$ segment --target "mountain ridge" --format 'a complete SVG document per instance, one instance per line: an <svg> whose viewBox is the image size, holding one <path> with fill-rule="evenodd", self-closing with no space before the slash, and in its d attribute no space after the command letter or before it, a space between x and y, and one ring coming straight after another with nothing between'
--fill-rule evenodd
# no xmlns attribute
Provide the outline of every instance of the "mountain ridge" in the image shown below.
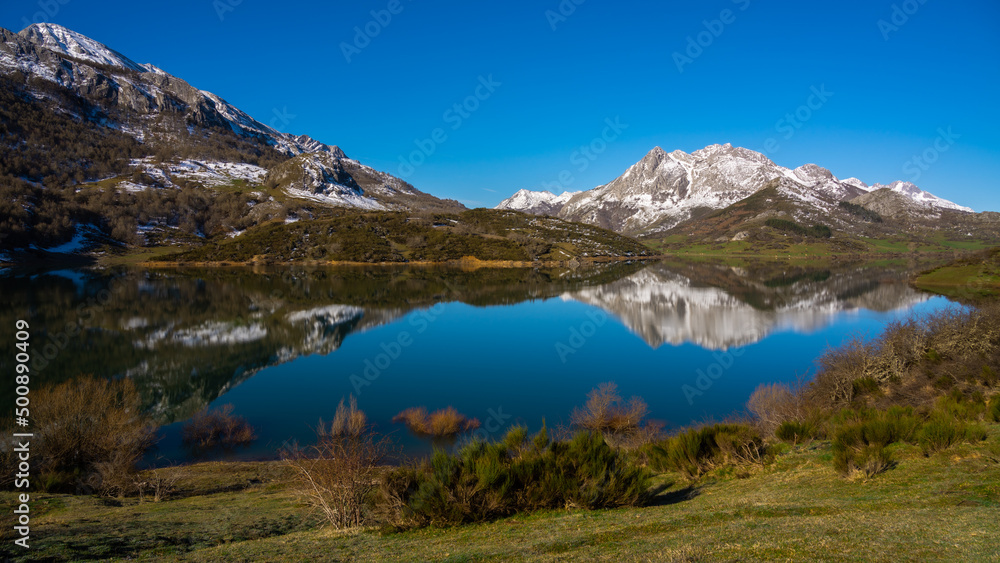
<svg viewBox="0 0 1000 563"><path fill-rule="evenodd" d="M648 235L669 230L696 217L703 211L724 209L762 190L773 180L780 179L798 198L831 212L840 201L848 201L881 189L887 189L924 208L969 213L974 211L929 193L909 182L897 181L885 186L878 184L869 186L857 178L839 179L827 169L815 164L806 164L793 170L778 165L761 153L726 143L711 145L689 154L679 150L668 152L657 146L617 178L606 184L573 195L561 206L552 198L546 198L545 193L522 190L496 207L536 213L539 208L522 204L536 199L545 201L548 214L593 224L631 235Z"/></svg>

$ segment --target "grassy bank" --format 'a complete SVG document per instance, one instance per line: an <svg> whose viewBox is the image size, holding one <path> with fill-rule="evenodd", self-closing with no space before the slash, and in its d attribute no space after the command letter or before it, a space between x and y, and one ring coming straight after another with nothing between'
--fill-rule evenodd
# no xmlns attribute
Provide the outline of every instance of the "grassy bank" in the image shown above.
<svg viewBox="0 0 1000 563"><path fill-rule="evenodd" d="M958 298L973 299L1000 296L1000 248L992 248L957 260L937 268L923 272L915 278L914 285L921 289Z"/></svg>
<svg viewBox="0 0 1000 563"><path fill-rule="evenodd" d="M994 520L1000 504L1000 466L995 451L1000 442L1000 428L992 425L989 440L925 457L917 447L897 447L898 467L872 480L845 480L831 468L831 448L828 442L785 448L772 465L742 479L722 469L691 483L674 473L657 477L670 485L647 507L595 511L557 510L507 518L488 523L383 534L376 530L335 532L308 517L277 463L203 464L179 468L176 497L162 502L116 501L69 495L36 495L34 502L32 554L21 561L121 560L178 561L476 561L636 560L699 561L730 560L802 560L851 561L883 560L958 561L997 561L1000 547ZM7 534L2 553L13 555ZM4 504L14 502L10 493L3 493Z"/></svg>

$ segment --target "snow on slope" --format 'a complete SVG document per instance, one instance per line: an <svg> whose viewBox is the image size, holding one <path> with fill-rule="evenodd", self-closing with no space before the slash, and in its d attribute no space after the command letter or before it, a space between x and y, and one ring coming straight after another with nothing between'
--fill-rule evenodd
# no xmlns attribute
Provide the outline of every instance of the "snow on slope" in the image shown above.
<svg viewBox="0 0 1000 563"><path fill-rule="evenodd" d="M35 43L51 50L60 52L71 57L103 65L113 66L140 72L146 72L150 70L102 44L81 34L51 23L39 23L31 26L22 31L21 35Z"/></svg>
<svg viewBox="0 0 1000 563"><path fill-rule="evenodd" d="M903 181L895 181L886 186L880 184L876 184L871 187L871 191L883 188L887 188L895 192L903 195L915 202L924 206L937 208L954 210L972 213L974 210L970 208L962 206L934 195L921 189L912 183Z"/></svg>
<svg viewBox="0 0 1000 563"><path fill-rule="evenodd" d="M821 210L829 210L841 201L848 201L882 187L878 185L870 187L856 177L841 181L828 170L814 164L807 164L793 170L778 165L761 153L728 144L716 144L688 154L680 150L668 153L658 146L611 183L572 196L565 202L549 193L523 190L501 203L497 208L558 215L562 218L586 222L626 233L640 233L654 225L656 230L665 230L689 218L699 208L722 209L755 193L775 178L783 178L781 191ZM895 182L888 187L921 205L968 212L972 210L930 194L906 182Z"/></svg>

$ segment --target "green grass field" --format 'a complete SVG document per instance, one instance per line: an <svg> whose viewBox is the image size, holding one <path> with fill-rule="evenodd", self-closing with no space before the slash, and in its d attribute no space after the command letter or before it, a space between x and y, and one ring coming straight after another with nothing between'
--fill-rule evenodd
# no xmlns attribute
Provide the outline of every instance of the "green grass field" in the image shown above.
<svg viewBox="0 0 1000 563"><path fill-rule="evenodd" d="M286 475L279 463L202 464L175 469L183 476L177 483L180 498L158 502L61 495L35 495L30 553L12 552L10 532L5 530L3 553L23 561L129 560L150 561L548 561L577 560L614 561L806 561L1000 561L1000 536L996 526L1000 495L1000 427L992 425L988 442L957 447L925 458L915 446L894 446L898 466L868 481L843 479L832 468L829 442L819 442L785 449L773 463L746 476L735 476L732 469L712 473L691 484L670 473L657 478L670 485L650 507L598 511L556 510L446 529L432 528L388 534L373 530L342 532L322 527L283 482ZM3 493L4 503L13 503L12 493Z"/></svg>

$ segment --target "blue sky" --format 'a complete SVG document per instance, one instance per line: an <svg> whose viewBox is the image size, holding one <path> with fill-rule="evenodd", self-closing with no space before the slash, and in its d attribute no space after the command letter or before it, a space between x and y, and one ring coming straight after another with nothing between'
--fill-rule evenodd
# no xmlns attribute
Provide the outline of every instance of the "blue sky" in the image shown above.
<svg viewBox="0 0 1000 563"><path fill-rule="evenodd" d="M406 179L422 190L474 206L492 206L518 189L583 190L611 181L655 146L692 152L709 144L728 142L763 152L785 167L817 162L842 178L856 176L869 183L903 179L980 211L1000 209L1000 107L1000 4L992 0L839 1L818 3L747 0L676 2L583 0L479 1L368 0L348 2L229 0L120 1L56 0L6 0L0 7L0 26L17 31L33 20L51 21L90 36L142 63L148 62L224 98L279 129L341 146L351 157Z"/></svg>

